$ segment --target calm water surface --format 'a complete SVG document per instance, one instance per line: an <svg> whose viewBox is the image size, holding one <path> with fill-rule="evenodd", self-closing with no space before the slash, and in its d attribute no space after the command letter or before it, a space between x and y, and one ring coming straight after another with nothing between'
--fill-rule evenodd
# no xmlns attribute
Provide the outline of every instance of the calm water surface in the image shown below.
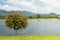
<svg viewBox="0 0 60 40"><path fill-rule="evenodd" d="M29 20L29 22L27 23L29 23L28 27L24 30L23 28L23 30L19 30L18 33L18 35L60 35L60 20ZM2 35L6 36L4 35L15 35L15 31L12 29L7 28L9 27L5 27L4 22L3 20L0 20L0 35L4 36Z"/></svg>

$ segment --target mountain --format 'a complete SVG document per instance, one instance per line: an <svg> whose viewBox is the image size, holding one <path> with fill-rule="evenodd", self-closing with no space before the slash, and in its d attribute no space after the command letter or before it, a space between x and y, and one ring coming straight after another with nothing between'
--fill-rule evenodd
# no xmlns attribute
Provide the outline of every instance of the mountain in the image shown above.
<svg viewBox="0 0 60 40"><path fill-rule="evenodd" d="M3 16L7 15L8 13L8 11L2 10L0 10L0 15Z"/></svg>
<svg viewBox="0 0 60 40"><path fill-rule="evenodd" d="M35 16L36 14L31 12L23 11L9 11L9 12L4 10L0 10L0 14L1 16L5 16L11 12L13 13L17 13L27 16Z"/></svg>
<svg viewBox="0 0 60 40"><path fill-rule="evenodd" d="M2 17L4 17L8 14L12 12L13 13L18 13L28 17L32 16L35 17L38 15L35 13L30 12L26 11L10 11L0 10L0 17L4 16ZM51 13L47 14L40 14L41 17L53 17L60 16L60 15L59 15L55 13Z"/></svg>
<svg viewBox="0 0 60 40"><path fill-rule="evenodd" d="M17 13L27 16L35 16L36 14L31 12L25 11L11 11L9 12Z"/></svg>

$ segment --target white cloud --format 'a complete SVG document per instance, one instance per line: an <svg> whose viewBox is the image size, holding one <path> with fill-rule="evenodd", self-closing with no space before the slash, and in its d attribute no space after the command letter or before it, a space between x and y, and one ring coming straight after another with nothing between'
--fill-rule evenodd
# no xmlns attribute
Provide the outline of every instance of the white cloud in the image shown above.
<svg viewBox="0 0 60 40"><path fill-rule="evenodd" d="M46 13L53 12L60 13L59 10L60 12L60 4L59 6L60 2L59 0L28 0L31 2L29 2L26 0L6 0L8 1L4 1L8 4L6 5L2 5L4 6L0 5L0 9L3 9L8 11L13 10L19 10L28 11L36 13Z"/></svg>
<svg viewBox="0 0 60 40"><path fill-rule="evenodd" d="M0 5L0 9L8 11L15 10L13 11L17 10L21 10L19 8L7 5L2 5L4 6Z"/></svg>
<svg viewBox="0 0 60 40"><path fill-rule="evenodd" d="M19 6L20 7L19 10L21 7L21 10L33 12L36 12L37 11L37 7L32 4L32 2L28 2L23 0L22 2L21 0L15 1L10 1L12 0L6 2L12 4L15 6Z"/></svg>
<svg viewBox="0 0 60 40"><path fill-rule="evenodd" d="M59 7L60 9L60 4L59 6L60 2L59 0L39 0L41 1L45 3L46 3L46 5L55 7Z"/></svg>

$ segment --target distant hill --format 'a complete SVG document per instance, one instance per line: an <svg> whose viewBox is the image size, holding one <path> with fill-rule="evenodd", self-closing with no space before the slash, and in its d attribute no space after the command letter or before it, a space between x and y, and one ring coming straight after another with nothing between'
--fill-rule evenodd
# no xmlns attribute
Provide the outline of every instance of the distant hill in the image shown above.
<svg viewBox="0 0 60 40"><path fill-rule="evenodd" d="M16 13L17 13L27 16L35 16L36 14L31 12L23 11L9 11L9 12L4 10L0 10L0 15L5 16L11 12Z"/></svg>
<svg viewBox="0 0 60 40"><path fill-rule="evenodd" d="M26 11L9 11L9 12L4 10L0 10L0 17L4 17L8 15L7 14L11 13L10 12L14 13L18 13L28 17L32 16L35 17L37 16L37 13L34 13ZM54 13L50 13L48 14L38 14L42 17L53 17L60 16L59 14Z"/></svg>
<svg viewBox="0 0 60 40"><path fill-rule="evenodd" d="M4 10L0 10L0 15L4 16L4 15L8 14L8 12Z"/></svg>
<svg viewBox="0 0 60 40"><path fill-rule="evenodd" d="M35 13L34 13L26 11L11 11L9 12L17 13L27 16L35 16L37 14Z"/></svg>

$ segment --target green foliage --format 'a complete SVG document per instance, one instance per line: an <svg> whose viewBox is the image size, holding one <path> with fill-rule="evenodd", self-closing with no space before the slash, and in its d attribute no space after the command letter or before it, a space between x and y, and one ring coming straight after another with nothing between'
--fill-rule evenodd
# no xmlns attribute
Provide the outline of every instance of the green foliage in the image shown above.
<svg viewBox="0 0 60 40"><path fill-rule="evenodd" d="M0 14L0 19L4 19L6 17L1 15Z"/></svg>
<svg viewBox="0 0 60 40"><path fill-rule="evenodd" d="M24 29L27 27L28 23L27 17L24 16L16 13L12 13L8 14L8 15L5 20L5 22L6 26L10 28L15 30Z"/></svg>
<svg viewBox="0 0 60 40"><path fill-rule="evenodd" d="M39 15L38 13L36 18L41 18L40 13Z"/></svg>
<svg viewBox="0 0 60 40"><path fill-rule="evenodd" d="M51 18L56 18L58 16L54 13L50 13L49 15L48 13L48 17Z"/></svg>
<svg viewBox="0 0 60 40"><path fill-rule="evenodd" d="M34 17L31 16L28 18L32 19Z"/></svg>
<svg viewBox="0 0 60 40"><path fill-rule="evenodd" d="M37 17L33 16L30 16L29 19L35 19Z"/></svg>
<svg viewBox="0 0 60 40"><path fill-rule="evenodd" d="M56 17L58 18L56 19L60 19L60 15Z"/></svg>

